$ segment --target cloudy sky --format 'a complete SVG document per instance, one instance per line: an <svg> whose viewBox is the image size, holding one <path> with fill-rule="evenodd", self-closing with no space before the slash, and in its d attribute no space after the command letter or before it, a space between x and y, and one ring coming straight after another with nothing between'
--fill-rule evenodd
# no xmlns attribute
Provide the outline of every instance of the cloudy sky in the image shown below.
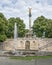
<svg viewBox="0 0 52 65"><path fill-rule="evenodd" d="M31 7L32 9L32 23L33 25L33 21L39 16L43 15L47 18L52 18L52 0L0 0L0 12L2 12L5 16L7 19L11 17L19 17L24 20L25 25L26 23L26 27L27 29L29 24L28 23L29 19L28 14L28 8Z"/></svg>

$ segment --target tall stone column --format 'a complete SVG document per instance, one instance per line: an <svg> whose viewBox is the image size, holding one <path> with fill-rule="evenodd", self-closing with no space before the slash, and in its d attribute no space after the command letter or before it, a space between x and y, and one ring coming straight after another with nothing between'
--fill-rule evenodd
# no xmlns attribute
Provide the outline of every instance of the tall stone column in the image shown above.
<svg viewBox="0 0 52 65"><path fill-rule="evenodd" d="M31 8L29 8L29 29L31 32L31 15L32 17L31 12Z"/></svg>
<svg viewBox="0 0 52 65"><path fill-rule="evenodd" d="M31 38L32 37L32 33L31 24L31 8L29 8L29 30L27 34L26 32L26 37Z"/></svg>

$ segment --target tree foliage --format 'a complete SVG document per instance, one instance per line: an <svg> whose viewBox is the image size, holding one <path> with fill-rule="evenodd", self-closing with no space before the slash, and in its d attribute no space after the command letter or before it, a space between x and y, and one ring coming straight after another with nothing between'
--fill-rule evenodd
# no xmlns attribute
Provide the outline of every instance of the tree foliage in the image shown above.
<svg viewBox="0 0 52 65"><path fill-rule="evenodd" d="M25 32L26 33L30 30L26 29L25 30L25 25L23 20L18 17L14 18L15 17L12 17L7 20L3 14L1 12L0 14L0 42L2 42L6 40L6 38L13 38L14 36L14 25L16 21L17 25L17 31L18 37L24 37L25 36ZM43 36L43 32L45 32L45 37L50 38L52 38L52 20L50 19L45 18L44 16L41 16L39 17L35 20L34 21L32 28L33 29L33 33L35 33L37 37L42 37Z"/></svg>
<svg viewBox="0 0 52 65"><path fill-rule="evenodd" d="M33 28L33 34L35 31L36 36L38 37L42 37L43 36L43 32L45 32L45 37L52 37L52 28L51 30L52 26L52 20L50 19L45 18L44 16L41 16L39 17L35 20L32 28Z"/></svg>
<svg viewBox="0 0 52 65"><path fill-rule="evenodd" d="M13 38L14 36L14 25L16 21L17 25L17 29L18 33L17 31L18 37L24 37L25 35L25 25L23 21L23 20L18 17L16 18L12 17L7 20L3 14L1 12L0 14L0 42L2 42L6 40L6 38Z"/></svg>
<svg viewBox="0 0 52 65"><path fill-rule="evenodd" d="M0 15L0 40L1 42L7 39L5 38L7 37L6 34L8 26L7 25L7 20L1 12Z"/></svg>
<svg viewBox="0 0 52 65"><path fill-rule="evenodd" d="M13 17L9 19L8 20L8 30L7 37L11 38L12 37L13 39L14 35L14 27L15 21L17 24L17 31L18 37L24 37L25 35L25 24L22 22L24 21L19 18L15 18Z"/></svg>

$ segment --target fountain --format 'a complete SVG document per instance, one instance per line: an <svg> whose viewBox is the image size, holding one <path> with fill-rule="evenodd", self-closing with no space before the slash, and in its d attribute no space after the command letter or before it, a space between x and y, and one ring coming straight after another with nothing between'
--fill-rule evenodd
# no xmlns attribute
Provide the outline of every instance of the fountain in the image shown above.
<svg viewBox="0 0 52 65"><path fill-rule="evenodd" d="M16 51L16 50L17 42L16 44L17 40L17 23L15 21L14 28L14 51Z"/></svg>
<svg viewBox="0 0 52 65"><path fill-rule="evenodd" d="M18 39L17 38L17 23L15 21L14 30L14 40Z"/></svg>
<svg viewBox="0 0 52 65"><path fill-rule="evenodd" d="M3 53L7 55L7 54L11 55L15 55L16 54L16 50L17 46L16 48L17 44L17 23L15 21L14 28L14 41L12 50L3 52Z"/></svg>
<svg viewBox="0 0 52 65"><path fill-rule="evenodd" d="M44 30L43 35L42 37L45 38L45 32Z"/></svg>

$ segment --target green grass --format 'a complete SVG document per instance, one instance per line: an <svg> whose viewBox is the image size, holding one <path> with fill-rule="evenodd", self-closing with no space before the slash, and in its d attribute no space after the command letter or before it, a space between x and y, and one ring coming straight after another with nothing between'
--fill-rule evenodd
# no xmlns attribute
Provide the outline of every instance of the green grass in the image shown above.
<svg viewBox="0 0 52 65"><path fill-rule="evenodd" d="M43 59L52 58L52 56L33 56L23 57L11 56L10 59L22 60L27 60L38 59Z"/></svg>

